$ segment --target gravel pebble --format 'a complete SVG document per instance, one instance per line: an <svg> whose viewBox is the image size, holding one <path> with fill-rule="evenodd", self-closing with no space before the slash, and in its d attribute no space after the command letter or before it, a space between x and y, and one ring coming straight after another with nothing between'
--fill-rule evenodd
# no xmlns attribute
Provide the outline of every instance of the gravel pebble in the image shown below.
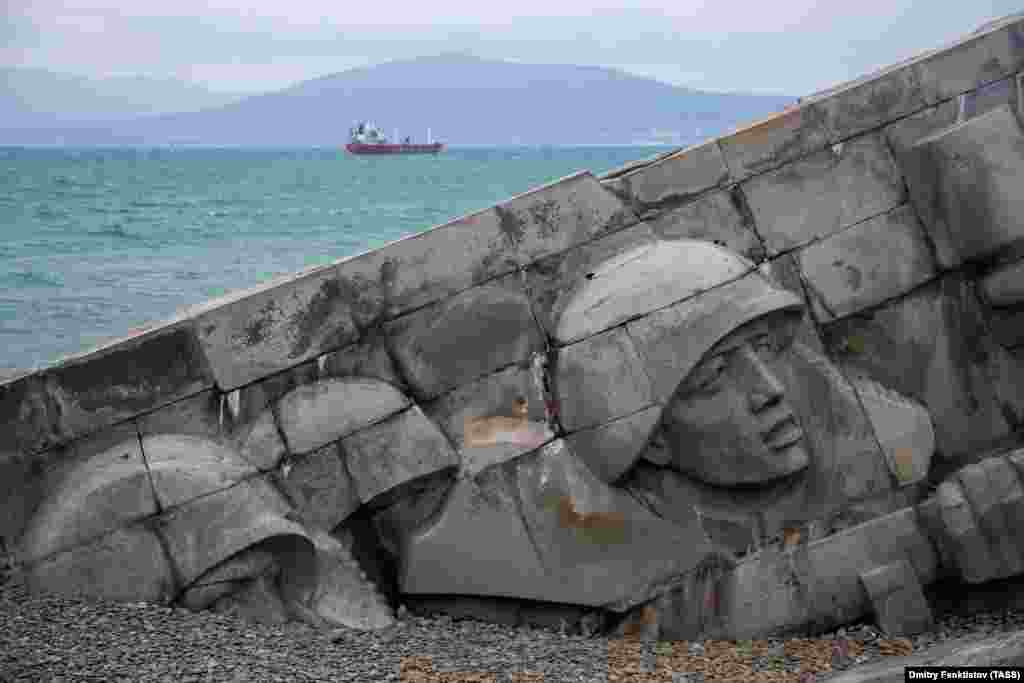
<svg viewBox="0 0 1024 683"><path fill-rule="evenodd" d="M418 617L405 613L393 627L379 632L363 632L342 628L324 632L302 624L266 625L247 622L232 616L136 603L118 603L44 595L29 595L18 582L9 581L0 586L0 681L333 681L437 681L593 682L598 681L667 681L672 679L652 671L654 663L673 651L666 644L636 643L569 635L542 629L499 626L476 621ZM800 645L797 641L769 640L764 654L756 656L712 641L685 650L700 659L708 680L796 680L801 661L787 649ZM952 638L973 639L1024 628L1024 611L1010 609L969 615L955 614L938 617L935 630L910 639L903 646L919 651ZM831 671L819 671L817 681L824 681L842 670L878 660L895 647L866 621L823 635L822 639L844 638L863 643L863 650L833 651ZM744 661L757 673L736 673ZM609 658L617 665L609 678ZM675 680L698 680L680 675Z"/></svg>

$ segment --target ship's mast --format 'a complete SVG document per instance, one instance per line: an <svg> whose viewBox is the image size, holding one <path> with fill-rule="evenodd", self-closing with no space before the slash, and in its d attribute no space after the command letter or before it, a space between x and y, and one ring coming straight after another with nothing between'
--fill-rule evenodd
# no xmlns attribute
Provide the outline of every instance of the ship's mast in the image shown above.
<svg viewBox="0 0 1024 683"><path fill-rule="evenodd" d="M431 130L428 126L427 133L427 144L432 144L432 141Z"/></svg>

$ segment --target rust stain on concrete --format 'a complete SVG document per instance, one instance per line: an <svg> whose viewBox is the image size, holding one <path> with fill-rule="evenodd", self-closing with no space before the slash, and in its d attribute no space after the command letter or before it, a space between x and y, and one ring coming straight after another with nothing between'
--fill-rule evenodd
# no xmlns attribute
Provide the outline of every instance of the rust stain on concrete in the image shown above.
<svg viewBox="0 0 1024 683"><path fill-rule="evenodd" d="M780 129L793 128L799 128L802 122L802 109L798 107L792 107L732 133L728 138L731 143L737 145L756 144L768 141L763 138Z"/></svg>

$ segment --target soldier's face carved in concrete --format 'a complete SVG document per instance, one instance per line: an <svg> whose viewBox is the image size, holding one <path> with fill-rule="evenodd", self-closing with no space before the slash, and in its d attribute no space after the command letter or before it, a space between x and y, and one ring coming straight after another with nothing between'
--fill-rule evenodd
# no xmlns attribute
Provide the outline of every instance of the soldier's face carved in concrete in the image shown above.
<svg viewBox="0 0 1024 683"><path fill-rule="evenodd" d="M810 463L799 420L786 399L787 388L779 378L790 374L777 372L780 365L788 362L798 322L790 313L776 313L755 320L736 329L715 345L680 385L664 411L661 433L675 468L710 484L726 486L767 483L801 471Z"/></svg>

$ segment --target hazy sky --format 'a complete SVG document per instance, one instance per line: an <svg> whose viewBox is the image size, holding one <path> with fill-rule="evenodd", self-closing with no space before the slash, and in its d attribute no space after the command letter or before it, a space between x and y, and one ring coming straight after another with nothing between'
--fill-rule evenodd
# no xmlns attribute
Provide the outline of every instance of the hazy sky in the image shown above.
<svg viewBox="0 0 1024 683"><path fill-rule="evenodd" d="M421 0L417 2L330 0L252 0L243 6L227 0L0 0L5 11L0 31L0 66L31 66L92 76L142 74L194 81L220 91L260 91L277 89L298 81L367 64L450 51L465 51L483 57L540 63L568 63L610 66L682 86L721 91L746 91L806 95L953 40L994 18L1022 10L1022 0L824 0L642 0L626 4L602 0L511 0Z"/></svg>

